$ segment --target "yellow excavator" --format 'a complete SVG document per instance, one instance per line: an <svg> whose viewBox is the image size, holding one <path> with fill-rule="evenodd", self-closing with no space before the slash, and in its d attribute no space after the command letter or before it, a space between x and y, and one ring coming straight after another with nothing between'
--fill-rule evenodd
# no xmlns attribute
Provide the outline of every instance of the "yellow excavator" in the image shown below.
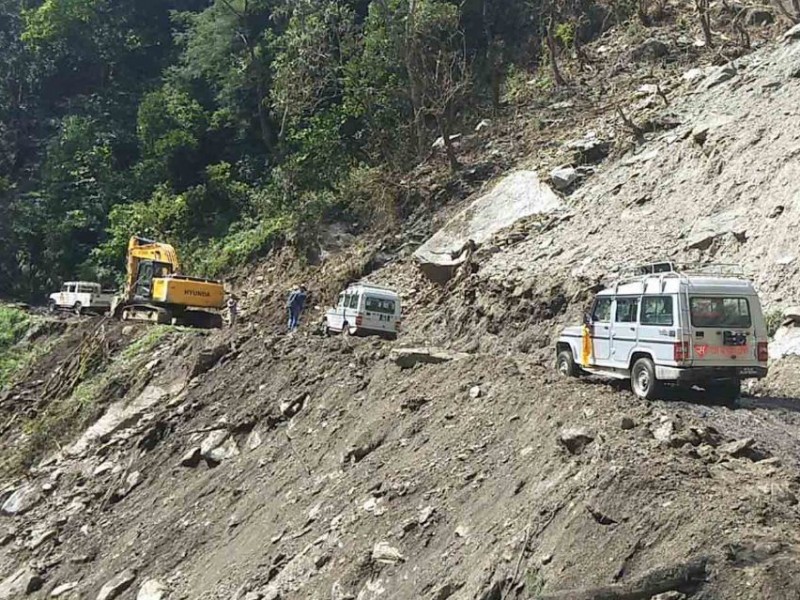
<svg viewBox="0 0 800 600"><path fill-rule="evenodd" d="M188 277L181 274L177 252L173 246L133 235L128 244L126 283L122 294L114 298L110 313L123 320L149 321L154 323L184 325L203 328L218 328L222 326L221 310L225 303L224 287L221 282L200 278Z"/></svg>

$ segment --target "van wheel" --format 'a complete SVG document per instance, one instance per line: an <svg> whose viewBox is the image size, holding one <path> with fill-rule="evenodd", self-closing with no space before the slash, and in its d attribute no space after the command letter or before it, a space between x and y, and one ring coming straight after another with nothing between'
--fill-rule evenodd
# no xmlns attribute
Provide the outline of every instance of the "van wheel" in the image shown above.
<svg viewBox="0 0 800 600"><path fill-rule="evenodd" d="M655 376L655 368L652 360L648 358L642 358L636 361L631 372L631 386L636 396L642 399L651 400L656 398L660 395L662 386Z"/></svg>
<svg viewBox="0 0 800 600"><path fill-rule="evenodd" d="M575 364L574 358L571 350L562 350L557 357L556 367L560 375L564 377L577 377L578 373L578 370Z"/></svg>
<svg viewBox="0 0 800 600"><path fill-rule="evenodd" d="M344 321L342 328L342 332L341 330L342 335L346 337L350 337L351 335L350 327L348 323Z"/></svg>
<svg viewBox="0 0 800 600"><path fill-rule="evenodd" d="M738 380L732 380L709 385L706 388L707 393L724 405L730 407L735 406L737 401L741 395L741 382Z"/></svg>
<svg viewBox="0 0 800 600"><path fill-rule="evenodd" d="M81 303L77 301L73 307L74 312L77 316L81 316L83 313L83 308Z"/></svg>

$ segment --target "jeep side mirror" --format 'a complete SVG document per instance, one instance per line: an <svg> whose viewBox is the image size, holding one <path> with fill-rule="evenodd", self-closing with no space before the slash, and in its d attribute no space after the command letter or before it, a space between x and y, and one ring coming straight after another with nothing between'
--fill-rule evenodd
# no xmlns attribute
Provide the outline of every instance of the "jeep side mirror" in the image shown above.
<svg viewBox="0 0 800 600"><path fill-rule="evenodd" d="M592 318L591 313L587 311L583 315L583 324L586 325L591 325L592 323Z"/></svg>

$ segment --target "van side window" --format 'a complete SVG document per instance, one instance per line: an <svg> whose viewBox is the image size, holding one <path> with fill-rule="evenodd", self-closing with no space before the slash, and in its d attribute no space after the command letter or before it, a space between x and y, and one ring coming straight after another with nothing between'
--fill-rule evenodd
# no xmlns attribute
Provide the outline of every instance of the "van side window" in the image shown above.
<svg viewBox="0 0 800 600"><path fill-rule="evenodd" d="M608 297L601 297L596 300L592 316L592 320L595 322L609 322L611 319L611 312L612 298Z"/></svg>
<svg viewBox="0 0 800 600"><path fill-rule="evenodd" d="M385 314L395 314L395 304L394 300L376 298L367 296L366 301L366 311L375 312Z"/></svg>
<svg viewBox="0 0 800 600"><path fill-rule="evenodd" d="M618 298L617 301L615 321L619 323L634 323L637 322L639 298Z"/></svg>
<svg viewBox="0 0 800 600"><path fill-rule="evenodd" d="M359 296L358 294L354 294L350 296L350 297L348 308L353 309L357 309L358 307L358 302Z"/></svg>
<svg viewBox="0 0 800 600"><path fill-rule="evenodd" d="M346 304L346 297L343 293L339 295L337 308L344 308Z"/></svg>
<svg viewBox="0 0 800 600"><path fill-rule="evenodd" d="M647 325L670 326L674 325L673 314L673 301L671 296L659 296L657 297L643 297L642 301L641 316L641 325Z"/></svg>

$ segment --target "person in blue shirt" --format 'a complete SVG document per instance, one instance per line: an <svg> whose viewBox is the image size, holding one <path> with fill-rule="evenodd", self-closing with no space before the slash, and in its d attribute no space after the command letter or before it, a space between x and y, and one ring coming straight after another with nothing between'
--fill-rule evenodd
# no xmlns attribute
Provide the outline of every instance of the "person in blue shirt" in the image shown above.
<svg viewBox="0 0 800 600"><path fill-rule="evenodd" d="M289 314L288 328L291 333L296 330L299 324L300 316L303 310L307 297L307 292L304 285L299 285L296 289L292 290L287 301L287 307Z"/></svg>

